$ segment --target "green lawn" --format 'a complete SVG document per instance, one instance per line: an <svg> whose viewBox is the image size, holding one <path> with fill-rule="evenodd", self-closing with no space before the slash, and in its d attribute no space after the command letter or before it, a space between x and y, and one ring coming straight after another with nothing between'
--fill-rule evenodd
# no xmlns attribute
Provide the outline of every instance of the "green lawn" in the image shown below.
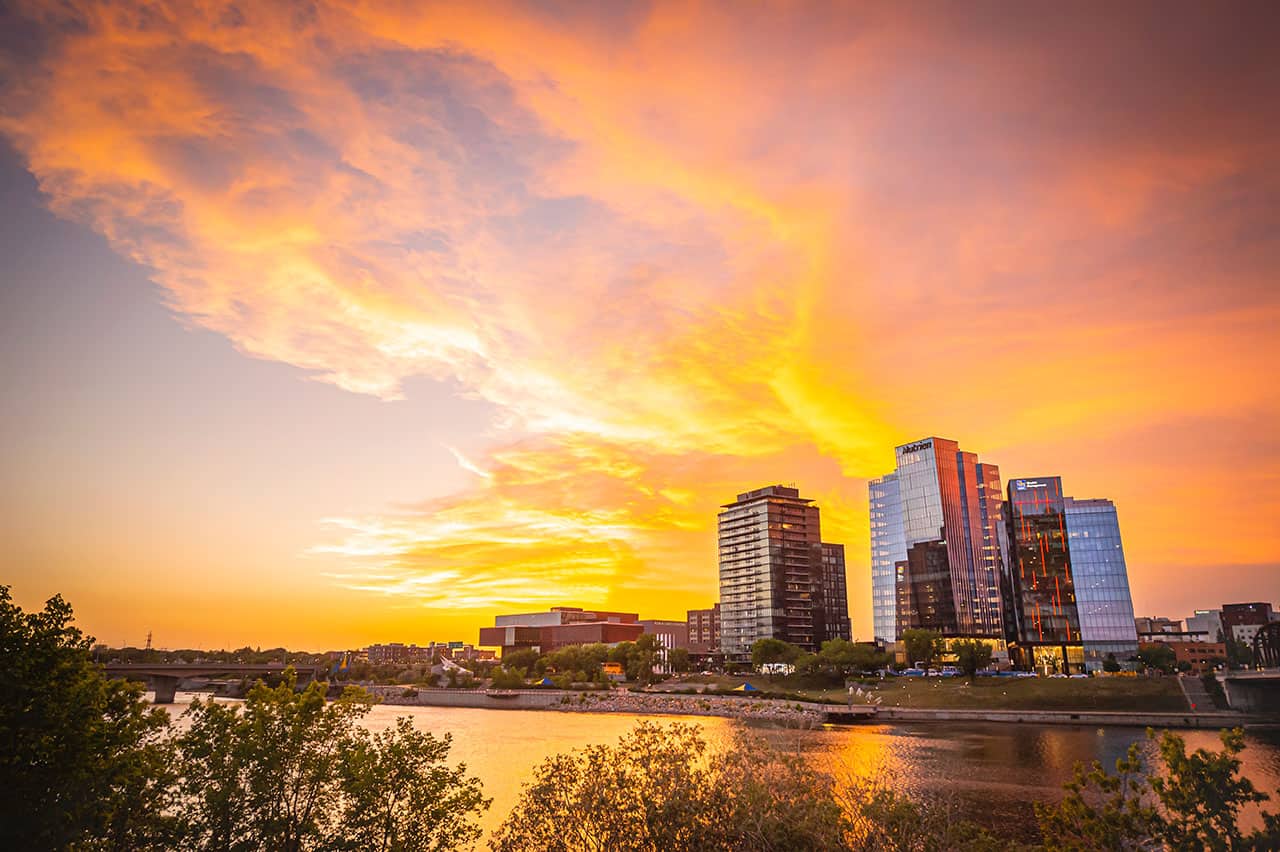
<svg viewBox="0 0 1280 852"><path fill-rule="evenodd" d="M1083 710L1153 712L1183 712L1189 709L1184 695L1175 678L1101 678L1079 679L1029 678L978 678L972 684L965 678L894 678L868 688L881 699L881 706L892 706L941 709ZM825 695L838 699L844 693L828 690Z"/></svg>
<svg viewBox="0 0 1280 852"><path fill-rule="evenodd" d="M880 706L940 709L1078 710L1153 712L1184 712L1189 709L1184 695L1175 678L1101 678L1079 679L1053 678L977 678L972 684L965 678L892 678L862 686L863 690L881 699ZM843 689L806 689L798 687L791 678L771 679L755 675L745 678L765 694L772 691L807 695L816 700L844 702L848 696ZM688 680L707 684L710 688L730 689L742 683L743 677L696 677Z"/></svg>

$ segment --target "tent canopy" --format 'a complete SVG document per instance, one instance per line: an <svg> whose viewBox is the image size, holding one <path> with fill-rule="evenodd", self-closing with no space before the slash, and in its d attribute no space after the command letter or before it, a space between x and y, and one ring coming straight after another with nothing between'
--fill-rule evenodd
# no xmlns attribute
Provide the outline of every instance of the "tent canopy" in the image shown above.
<svg viewBox="0 0 1280 852"><path fill-rule="evenodd" d="M734 689L733 691L740 691L747 692L758 691L756 687L753 686L749 683L745 683L740 686Z"/></svg>

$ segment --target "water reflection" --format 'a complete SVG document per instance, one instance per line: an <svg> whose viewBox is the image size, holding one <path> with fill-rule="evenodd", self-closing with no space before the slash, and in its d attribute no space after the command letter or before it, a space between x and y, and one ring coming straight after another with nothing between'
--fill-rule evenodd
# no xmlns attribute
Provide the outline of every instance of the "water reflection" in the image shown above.
<svg viewBox="0 0 1280 852"><path fill-rule="evenodd" d="M856 779L881 775L898 791L919 797L936 796L956 814L979 822L1008 837L1030 840L1037 838L1032 801L1057 800L1076 762L1098 760L1111 769L1132 743L1146 739L1142 729L958 723L901 724L803 730L751 726L780 747L800 750L841 779ZM492 831L515 806L521 786L537 764L550 755L595 744L613 744L642 719L685 722L698 726L711 743L718 742L740 722L714 717L669 717L376 705L364 721L374 731L388 727L399 716L410 715L420 729L453 736L452 762L462 761L482 782L493 803L484 820L486 830ZM1261 790L1274 794L1280 786L1280 729L1249 733L1243 771ZM1183 731L1189 749L1220 747L1215 731ZM171 709L176 719L185 710L192 696L181 694ZM1256 808L1245 820L1256 825ZM1272 801L1271 810L1280 809L1280 802Z"/></svg>

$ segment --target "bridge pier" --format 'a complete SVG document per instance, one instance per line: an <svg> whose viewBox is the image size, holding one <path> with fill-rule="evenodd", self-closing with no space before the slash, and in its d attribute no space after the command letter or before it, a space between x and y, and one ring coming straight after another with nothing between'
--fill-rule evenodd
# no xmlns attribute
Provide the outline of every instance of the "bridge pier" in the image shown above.
<svg viewBox="0 0 1280 852"><path fill-rule="evenodd" d="M151 679L154 691L153 704L167 704L174 703L177 686L180 680L177 676L153 675Z"/></svg>
<svg viewBox="0 0 1280 852"><path fill-rule="evenodd" d="M1280 714L1280 672L1273 670L1267 672L1235 672L1227 674L1220 674L1216 677L1222 685L1227 699L1228 706L1233 710L1254 713Z"/></svg>

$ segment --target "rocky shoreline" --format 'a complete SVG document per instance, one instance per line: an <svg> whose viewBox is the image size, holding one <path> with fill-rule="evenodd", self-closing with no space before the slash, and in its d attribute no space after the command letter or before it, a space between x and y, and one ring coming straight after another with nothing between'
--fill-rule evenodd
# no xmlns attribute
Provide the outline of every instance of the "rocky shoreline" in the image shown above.
<svg viewBox="0 0 1280 852"><path fill-rule="evenodd" d="M523 690L497 694L480 690L454 690L422 689L411 695L404 687L365 687L385 704L412 706L465 706L501 709L536 709L566 712L646 714L655 715L714 716L771 722L792 725L815 726L823 724L826 711L840 708L779 699L739 698L693 694L652 693L621 690L580 691Z"/></svg>

